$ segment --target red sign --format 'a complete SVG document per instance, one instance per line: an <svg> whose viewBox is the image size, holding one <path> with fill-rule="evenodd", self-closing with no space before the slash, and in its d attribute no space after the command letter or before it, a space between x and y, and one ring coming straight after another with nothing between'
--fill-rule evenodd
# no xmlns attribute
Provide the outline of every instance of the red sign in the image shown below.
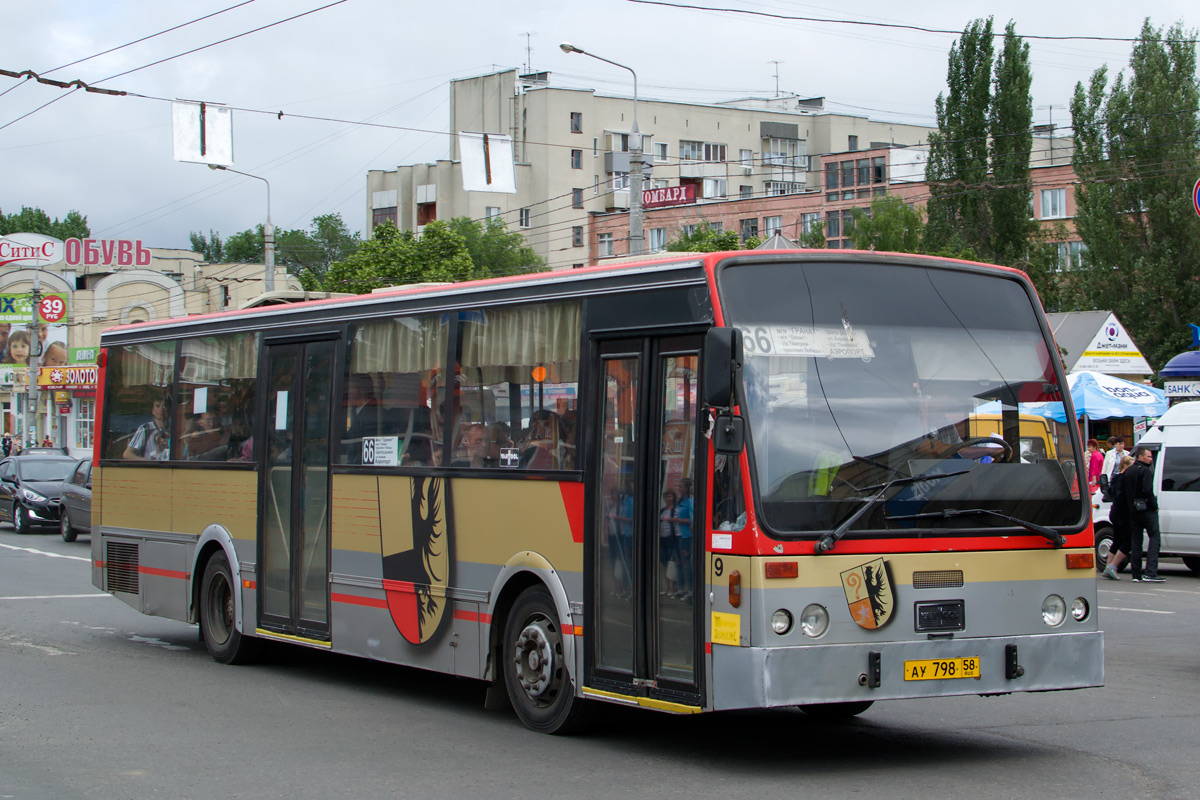
<svg viewBox="0 0 1200 800"><path fill-rule="evenodd" d="M696 186L692 184L652 189L643 191L643 208L654 208L696 203Z"/></svg>
<svg viewBox="0 0 1200 800"><path fill-rule="evenodd" d="M88 266L100 265L107 266L147 266L151 263L152 255L148 249L144 247L142 240L108 240L71 238L66 240L64 261L69 265L75 266L81 264Z"/></svg>

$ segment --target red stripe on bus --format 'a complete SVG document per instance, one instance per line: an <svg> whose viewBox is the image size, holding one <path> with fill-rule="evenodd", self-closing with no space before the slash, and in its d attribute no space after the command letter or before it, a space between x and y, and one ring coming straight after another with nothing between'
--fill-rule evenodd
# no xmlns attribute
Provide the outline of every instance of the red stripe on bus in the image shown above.
<svg viewBox="0 0 1200 800"><path fill-rule="evenodd" d="M190 577L188 573L180 571L161 569L143 566L139 566L137 571L141 574L150 575L160 577L173 578L186 580Z"/></svg>
<svg viewBox="0 0 1200 800"><path fill-rule="evenodd" d="M582 544L584 527L584 484L580 482L572 482L560 481L559 486L572 536L573 542Z"/></svg>
<svg viewBox="0 0 1200 800"><path fill-rule="evenodd" d="M479 615L479 621L484 624L491 624L492 615L485 613L481 612Z"/></svg>
<svg viewBox="0 0 1200 800"><path fill-rule="evenodd" d="M331 600L335 602L366 607L386 609L387 605L386 600L381 598L374 598L349 594L331 593Z"/></svg>
<svg viewBox="0 0 1200 800"><path fill-rule="evenodd" d="M385 591L415 593L415 584L412 582L383 579L382 584Z"/></svg>
<svg viewBox="0 0 1200 800"><path fill-rule="evenodd" d="M106 561L96 560L92 562L94 568L103 569L106 567Z"/></svg>
<svg viewBox="0 0 1200 800"><path fill-rule="evenodd" d="M705 653L711 655L712 651L712 642L705 642Z"/></svg>
<svg viewBox="0 0 1200 800"><path fill-rule="evenodd" d="M454 619L470 622L478 622L480 615L476 612L468 610L456 609L453 616Z"/></svg>

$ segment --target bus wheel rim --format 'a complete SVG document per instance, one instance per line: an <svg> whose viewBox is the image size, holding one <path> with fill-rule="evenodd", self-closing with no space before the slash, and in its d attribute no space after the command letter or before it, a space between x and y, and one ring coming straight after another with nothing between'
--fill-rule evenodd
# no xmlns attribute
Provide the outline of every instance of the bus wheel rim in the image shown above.
<svg viewBox="0 0 1200 800"><path fill-rule="evenodd" d="M555 669L554 656L555 650L554 641L555 637L546 620L537 619L529 622L522 630L517 639L514 663L518 680L524 692L533 701L546 701L551 692Z"/></svg>

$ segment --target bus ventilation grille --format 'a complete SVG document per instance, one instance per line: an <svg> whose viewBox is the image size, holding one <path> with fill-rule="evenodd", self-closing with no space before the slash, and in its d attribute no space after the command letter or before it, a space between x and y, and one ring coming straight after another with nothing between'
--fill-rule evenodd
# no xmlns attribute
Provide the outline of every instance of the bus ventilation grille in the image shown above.
<svg viewBox="0 0 1200 800"><path fill-rule="evenodd" d="M913 588L918 589L958 588L963 586L964 578L962 570L932 570L930 571L914 571L913 576Z"/></svg>
<svg viewBox="0 0 1200 800"><path fill-rule="evenodd" d="M107 587L108 591L139 594L139 545L132 543L125 543L108 541L106 545L106 575Z"/></svg>

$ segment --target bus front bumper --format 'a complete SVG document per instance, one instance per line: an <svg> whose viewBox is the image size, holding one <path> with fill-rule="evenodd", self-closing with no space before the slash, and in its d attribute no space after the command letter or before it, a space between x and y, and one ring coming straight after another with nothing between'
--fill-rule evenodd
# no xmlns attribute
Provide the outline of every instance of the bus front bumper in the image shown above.
<svg viewBox="0 0 1200 800"><path fill-rule="evenodd" d="M1103 632L1088 632L984 638L789 647L749 647L712 645L713 709L777 707L832 702L852 702L960 695L983 695L1096 687L1104 684ZM980 663L979 678L910 679L914 669L906 669L906 662L975 657ZM1016 647L1014 670L1011 646Z"/></svg>

